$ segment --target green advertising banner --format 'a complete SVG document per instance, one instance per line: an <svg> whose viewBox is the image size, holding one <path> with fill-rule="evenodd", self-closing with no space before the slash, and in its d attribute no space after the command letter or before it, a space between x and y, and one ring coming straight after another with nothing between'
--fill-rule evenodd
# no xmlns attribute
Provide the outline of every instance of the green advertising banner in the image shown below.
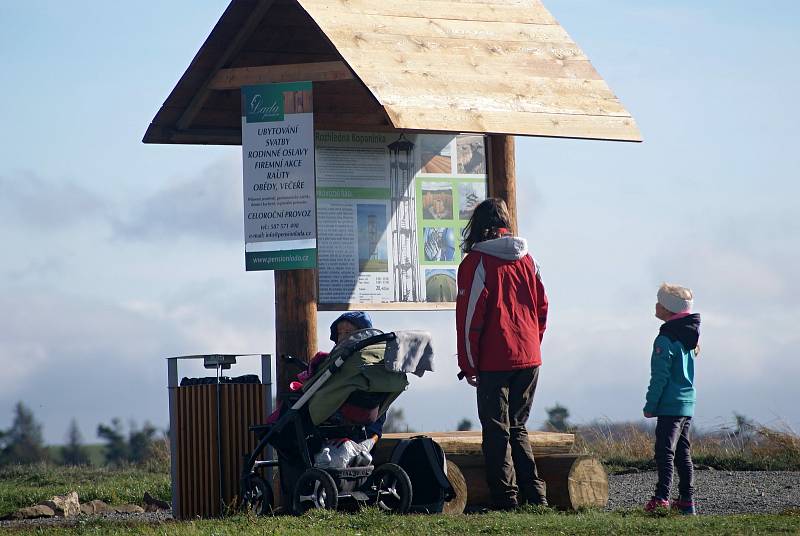
<svg viewBox="0 0 800 536"><path fill-rule="evenodd" d="M317 262L313 111L312 82L281 83L242 87L242 142L244 197L245 267L247 271L316 268Z"/></svg>

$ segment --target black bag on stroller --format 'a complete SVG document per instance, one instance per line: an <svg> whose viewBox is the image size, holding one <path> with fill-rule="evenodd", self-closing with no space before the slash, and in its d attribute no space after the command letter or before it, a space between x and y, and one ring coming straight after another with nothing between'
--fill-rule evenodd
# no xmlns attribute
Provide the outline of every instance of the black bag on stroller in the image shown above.
<svg viewBox="0 0 800 536"><path fill-rule="evenodd" d="M410 511L420 513L441 513L445 502L452 500L456 495L447 476L447 468L445 454L441 446L429 437L421 435L402 440L394 449L390 458L390 462L399 466L408 474L414 491Z"/></svg>

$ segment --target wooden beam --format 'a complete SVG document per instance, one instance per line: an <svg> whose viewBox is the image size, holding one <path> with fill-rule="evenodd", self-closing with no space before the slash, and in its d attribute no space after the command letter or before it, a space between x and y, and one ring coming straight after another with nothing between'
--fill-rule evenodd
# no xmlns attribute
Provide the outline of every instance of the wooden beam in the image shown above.
<svg viewBox="0 0 800 536"><path fill-rule="evenodd" d="M210 90L234 90L246 85L285 82L310 81L316 82L348 80L354 78L352 71L342 61L333 61L329 62L323 62L247 67L223 69L219 70L209 84Z"/></svg>
<svg viewBox="0 0 800 536"><path fill-rule="evenodd" d="M472 107L460 109L421 107L403 107L385 104L385 108L394 126L403 130L428 130L460 132L510 134L532 136L641 142L641 136L633 118L597 115L534 113L487 110Z"/></svg>
<svg viewBox="0 0 800 536"><path fill-rule="evenodd" d="M280 270L274 272L275 300L276 352L276 373L277 379L276 392L279 396L288 390L289 380L301 370L299 368L284 363L281 356L287 354L305 361L311 358L317 351L316 270L307 269L303 270Z"/></svg>
<svg viewBox="0 0 800 536"><path fill-rule="evenodd" d="M408 18L422 18L436 20L453 20L534 24L558 24L555 19L539 2L494 2L490 1L470 2L463 2L459 0L438 0L434 2L426 0L405 0L401 2L377 2L373 0L329 0L318 6L322 9L338 15L344 13L366 17L379 15Z"/></svg>
<svg viewBox="0 0 800 536"><path fill-rule="evenodd" d="M459 432L421 432L426 436L430 437L442 447L448 457L458 454L463 455L482 455L482 431L461 431ZM574 434L528 430L528 436L531 448L535 456L547 454L558 454L569 453L574 444L575 438ZM420 434L419 432L411 433L390 433L384 434L372 453L376 462L388 461L393 450L401 440L408 439Z"/></svg>
<svg viewBox="0 0 800 536"><path fill-rule="evenodd" d="M168 137L170 143L181 144L229 145L241 145L241 129L209 128L180 130L172 128L166 127L162 129Z"/></svg>
<svg viewBox="0 0 800 536"><path fill-rule="evenodd" d="M515 178L515 154L514 137L505 135L490 135L488 139L488 156L489 192L491 196L501 198L506 202L511 220L512 232L519 233L517 222L516 189Z"/></svg>
<svg viewBox="0 0 800 536"><path fill-rule="evenodd" d="M274 0L260 0L251 15L230 42L224 52L219 58L201 86L194 95L189 104L176 125L178 130L186 130L205 103L210 90L210 84L217 72L228 64L231 60L241 49L262 21L267 12L274 3Z"/></svg>

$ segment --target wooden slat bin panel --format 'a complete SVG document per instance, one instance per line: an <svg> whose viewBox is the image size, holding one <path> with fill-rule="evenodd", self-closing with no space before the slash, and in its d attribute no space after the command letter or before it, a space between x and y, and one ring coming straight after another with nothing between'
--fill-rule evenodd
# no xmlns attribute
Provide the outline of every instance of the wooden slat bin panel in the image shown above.
<svg viewBox="0 0 800 536"><path fill-rule="evenodd" d="M192 385L177 388L176 468L178 517L184 519L199 517L214 517L225 513L225 508L234 506L239 494L239 476L242 470L243 456L256 446L255 436L249 432L249 426L265 421L265 386L261 384L221 384L220 389L220 404L222 460L222 501L220 501L220 478L217 435L217 385Z"/></svg>

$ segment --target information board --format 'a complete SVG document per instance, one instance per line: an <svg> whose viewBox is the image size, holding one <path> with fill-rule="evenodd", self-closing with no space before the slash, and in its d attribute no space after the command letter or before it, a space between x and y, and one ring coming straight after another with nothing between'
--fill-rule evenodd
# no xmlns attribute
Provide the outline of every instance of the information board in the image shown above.
<svg viewBox="0 0 800 536"><path fill-rule="evenodd" d="M486 197L487 185L485 138L480 135L400 135L393 133L374 133L317 131L315 158L317 187L319 310L358 309L450 309L455 307L457 267L461 259L461 234L474 207Z"/></svg>
<svg viewBox="0 0 800 536"><path fill-rule="evenodd" d="M316 220L314 166L314 140L312 86L311 82L242 86L242 134L244 201L245 262L246 270L270 270L316 268Z"/></svg>

